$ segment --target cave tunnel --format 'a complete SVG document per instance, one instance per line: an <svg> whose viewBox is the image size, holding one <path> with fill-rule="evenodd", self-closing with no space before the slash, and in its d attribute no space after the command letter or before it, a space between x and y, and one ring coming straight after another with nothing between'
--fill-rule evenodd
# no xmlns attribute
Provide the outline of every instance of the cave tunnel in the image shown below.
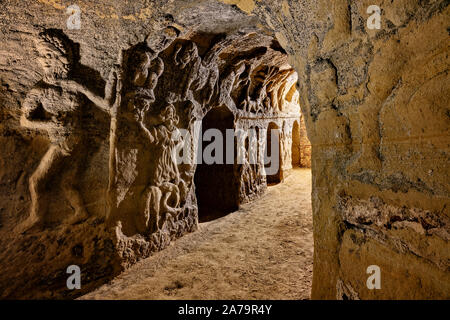
<svg viewBox="0 0 450 320"><path fill-rule="evenodd" d="M194 178L199 216L199 222L205 222L220 218L238 209L238 188L234 173L235 164L226 163L225 157L221 163L206 164L204 158L201 164L198 164ZM222 137L226 137L226 129L234 129L234 115L227 107L224 106L211 109L202 120L202 137L208 129L217 129L222 133ZM221 154L225 156L227 152L227 143L222 144L223 149ZM207 146L207 142L202 142L202 153ZM212 152L214 157L217 150L217 149Z"/></svg>
<svg viewBox="0 0 450 320"><path fill-rule="evenodd" d="M363 1L270 0L132 1L80 1L79 6L66 1L0 0L0 299L130 299L294 299L450 299L449 245L450 236L450 194L449 27L450 1L381 1L375 6ZM194 163L192 153L181 166L172 154L185 141L194 149L194 122L202 121L202 135L209 129L227 130L256 128L258 142L269 156L280 155L270 163ZM67 267L79 265L83 282L80 290L67 287ZM368 266L381 270L381 289L368 286ZM270 142L274 131L279 133L274 151ZM276 171L264 177L264 170L275 163ZM145 268L130 269L139 261ZM203 142L200 152L205 151L210 142ZM130 276L118 277L126 269ZM254 145L250 136L244 144Z"/></svg>
<svg viewBox="0 0 450 320"><path fill-rule="evenodd" d="M266 176L268 186L276 185L282 181L282 176L281 163L282 165L281 156L280 129L278 125L274 122L270 122L267 129L267 134L265 154L271 161L265 164L266 170L272 169L273 172L268 172ZM278 160L273 158L278 154ZM271 150L274 148L278 148L278 152L275 150ZM276 142L272 144L272 140Z"/></svg>

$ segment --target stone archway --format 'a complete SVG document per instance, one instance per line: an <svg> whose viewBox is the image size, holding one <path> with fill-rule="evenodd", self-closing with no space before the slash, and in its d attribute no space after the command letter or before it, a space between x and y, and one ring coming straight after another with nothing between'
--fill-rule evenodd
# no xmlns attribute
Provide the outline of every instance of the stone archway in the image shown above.
<svg viewBox="0 0 450 320"><path fill-rule="evenodd" d="M268 185L274 185L280 183L282 180L281 159L280 136L280 129L278 125L274 122L270 122L267 129L266 148L265 153L269 158L273 158L273 156L277 152L272 148L277 147L278 149L278 164L272 162L277 160L273 160L269 163L265 165L267 173L267 177L266 175ZM268 173L269 168L274 166L274 164L277 168L271 175L269 171ZM274 144L271 143L273 135L276 135L276 139L273 141L278 141Z"/></svg>
<svg viewBox="0 0 450 320"><path fill-rule="evenodd" d="M226 215L238 209L238 189L236 183L234 172L234 164L229 164L225 163L226 160L223 156L222 163L218 163L208 164L203 158L202 163L198 164L194 178L199 214L199 222L204 222L216 219ZM227 129L233 129L234 125L234 115L226 106L211 109L202 120L202 137L208 129L218 129L225 138ZM224 140L222 144L223 150L215 150L216 153L222 151L222 156L226 155L226 149L227 145ZM203 141L202 148L202 155L205 147L209 144Z"/></svg>

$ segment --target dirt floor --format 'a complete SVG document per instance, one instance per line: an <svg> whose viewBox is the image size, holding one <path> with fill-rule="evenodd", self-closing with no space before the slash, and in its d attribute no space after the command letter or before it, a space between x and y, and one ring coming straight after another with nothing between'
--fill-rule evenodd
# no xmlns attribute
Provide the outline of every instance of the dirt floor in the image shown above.
<svg viewBox="0 0 450 320"><path fill-rule="evenodd" d="M84 296L79 299L309 299L312 279L313 249L311 200L311 171L307 169L294 169L282 184L270 187L267 193L260 199L245 205L238 211L216 220L200 224L197 232L185 236L175 242L168 248L140 262L116 278L111 282Z"/></svg>

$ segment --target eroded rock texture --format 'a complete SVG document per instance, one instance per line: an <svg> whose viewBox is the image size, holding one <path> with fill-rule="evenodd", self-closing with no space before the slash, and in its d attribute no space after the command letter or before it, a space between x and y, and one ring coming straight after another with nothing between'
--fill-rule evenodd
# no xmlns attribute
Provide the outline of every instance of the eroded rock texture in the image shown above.
<svg viewBox="0 0 450 320"><path fill-rule="evenodd" d="M314 236L315 242L314 274L312 298L375 299L450 298L447 222L449 215L449 101L448 70L449 10L447 1L307 1L282 1L280 5L256 2L255 12L274 29L278 31L277 36L299 75L301 105L312 146ZM369 290L366 285L366 268L371 265L377 265L381 268L382 285L380 290ZM381 30L370 30L367 26L367 8L374 3L381 8ZM393 221L381 223L380 219L390 216ZM371 199L376 199L378 204L374 210Z"/></svg>
<svg viewBox="0 0 450 320"><path fill-rule="evenodd" d="M241 145L265 144L268 128L279 130L281 171L266 177L262 174L264 163L244 163L218 169L227 182L228 193L219 200L230 209L263 193L267 183L280 181L292 165L294 126L300 126L297 103L298 99L312 148L314 236L315 244L313 298L449 298L448 220L449 216L449 107L448 66L449 14L448 1L377 1L382 11L381 30L367 29L369 1L272 1L232 0L107 2L76 1L81 10L81 29L68 29L66 8L73 4L62 0L11 1L1 3L0 106L0 297L70 297L88 291L183 234L195 230L203 201L208 209L210 200L194 187L208 175L207 167L196 171L196 139L201 132L196 120L206 119L211 126L220 123L219 130L238 129L257 132ZM83 289L77 292L65 290L66 269L69 264L81 265ZM366 267L379 264L382 272L382 290L368 290ZM178 166L170 155L181 143L193 144L189 161ZM246 160L252 156L244 148L234 153ZM206 212L205 220L217 213Z"/></svg>
<svg viewBox="0 0 450 320"><path fill-rule="evenodd" d="M168 246L171 241L197 228L198 220L205 221L238 209L239 204L258 198L267 187L263 152L270 123L276 128L281 165L276 174L281 182L284 173L291 168L292 126L300 117L296 84L298 75L287 62L287 55L270 33L263 33L243 14L237 13L250 24L233 30L202 30L193 26L187 30L171 21L153 29L139 41L126 40L106 50L115 57L108 68L96 63L88 67L86 59L92 53L98 61L105 59L104 53L82 46L83 38L76 32L44 25L33 28L26 17L17 31L5 26L5 48L16 49L10 53L4 52L2 104L2 138L5 142L2 152L4 190L2 194L2 274L0 281L3 297L66 297L74 294L65 288L65 270L70 264L80 265L83 276L83 289L75 294L85 292L141 259ZM225 138L229 129L241 134L232 137L231 145L236 150L224 150L224 157L216 164L203 164L198 158L204 146L197 141L209 129L220 130ZM18 77L26 59L34 62L27 77ZM48 14L49 6L40 4L41 14ZM8 18L17 9L11 4ZM86 30L103 33L95 28L86 26ZM175 158L183 152L182 163ZM231 162L223 163L231 154ZM30 162L19 161L21 156ZM224 7L216 4L217 11Z"/></svg>

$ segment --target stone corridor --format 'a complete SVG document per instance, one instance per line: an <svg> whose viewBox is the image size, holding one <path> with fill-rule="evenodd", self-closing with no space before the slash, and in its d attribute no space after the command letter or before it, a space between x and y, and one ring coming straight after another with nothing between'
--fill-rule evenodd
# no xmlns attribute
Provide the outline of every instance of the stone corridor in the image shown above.
<svg viewBox="0 0 450 320"><path fill-rule="evenodd" d="M354 300L450 299L450 0L415 1L283 0L148 0L123 1L9 0L0 2L0 299L273 299Z"/></svg>
<svg viewBox="0 0 450 320"><path fill-rule="evenodd" d="M141 261L110 282L79 299L309 299L312 279L313 244L311 202L311 170L298 168L293 170L283 183L270 187L267 193L259 199L243 206L240 210L219 219L200 224L197 232L185 236L175 241L169 248Z"/></svg>

